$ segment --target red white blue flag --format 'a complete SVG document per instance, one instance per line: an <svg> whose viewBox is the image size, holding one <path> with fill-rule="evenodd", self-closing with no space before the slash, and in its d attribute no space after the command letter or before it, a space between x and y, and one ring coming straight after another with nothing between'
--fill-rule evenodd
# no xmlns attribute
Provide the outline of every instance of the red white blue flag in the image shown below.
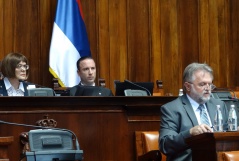
<svg viewBox="0 0 239 161"><path fill-rule="evenodd" d="M58 0L55 19L53 27L52 40L51 39L50 54L49 63L50 67L49 70L52 75L59 80L59 84L63 87L71 87L78 84L80 81L77 71L76 63L79 58L85 56L91 56L90 48L88 39L86 29L83 18L81 7L80 0Z"/></svg>

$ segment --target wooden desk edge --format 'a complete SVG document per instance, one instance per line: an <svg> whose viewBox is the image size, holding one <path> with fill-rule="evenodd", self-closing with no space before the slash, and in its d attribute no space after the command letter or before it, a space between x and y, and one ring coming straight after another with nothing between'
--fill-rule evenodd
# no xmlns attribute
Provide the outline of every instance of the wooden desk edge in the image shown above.
<svg viewBox="0 0 239 161"><path fill-rule="evenodd" d="M4 137L0 137L0 145L8 145L12 143L14 139L14 137L12 136L8 136Z"/></svg>

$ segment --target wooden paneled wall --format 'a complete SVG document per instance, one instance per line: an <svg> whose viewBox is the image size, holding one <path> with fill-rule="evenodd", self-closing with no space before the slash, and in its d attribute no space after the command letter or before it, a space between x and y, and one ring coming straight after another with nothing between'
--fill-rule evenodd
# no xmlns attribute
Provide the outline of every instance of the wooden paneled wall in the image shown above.
<svg viewBox="0 0 239 161"><path fill-rule="evenodd" d="M55 14L56 0L0 0L0 59L10 52L20 52L26 56L29 60L30 68L30 75L28 81L38 84L48 86L52 86L51 83L52 77L49 71L49 52L52 30Z"/></svg>
<svg viewBox="0 0 239 161"><path fill-rule="evenodd" d="M214 84L219 87L229 87L233 88L239 85L239 68L237 64L239 61L239 1L237 0L81 0L92 53L97 63L97 77L106 79L106 86L114 90L113 80L150 81L163 80L165 93L169 93L178 94L178 89L182 87L182 72L187 65L192 62L205 62L212 66L215 77ZM26 55L30 61L30 74L29 81L46 86L51 86L52 77L48 71L49 51L52 28L57 0L0 0L0 59L10 51L19 51Z"/></svg>

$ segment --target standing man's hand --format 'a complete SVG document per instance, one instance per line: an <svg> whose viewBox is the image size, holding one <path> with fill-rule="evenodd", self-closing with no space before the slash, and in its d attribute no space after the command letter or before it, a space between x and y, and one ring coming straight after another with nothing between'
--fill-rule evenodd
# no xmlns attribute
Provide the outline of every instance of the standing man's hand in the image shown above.
<svg viewBox="0 0 239 161"><path fill-rule="evenodd" d="M198 125L190 129L190 134L193 136L208 132L213 132L212 128L205 124L200 124L202 125Z"/></svg>

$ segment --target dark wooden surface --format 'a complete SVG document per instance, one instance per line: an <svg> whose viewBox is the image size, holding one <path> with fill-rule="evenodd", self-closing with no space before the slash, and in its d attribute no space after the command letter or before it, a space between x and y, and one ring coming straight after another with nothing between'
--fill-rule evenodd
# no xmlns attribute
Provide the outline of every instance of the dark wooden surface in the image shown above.
<svg viewBox="0 0 239 161"><path fill-rule="evenodd" d="M1 120L9 122L13 122L23 124L35 125L36 121L40 120L47 114L49 118L57 121L57 127L71 130L77 135L81 148L84 152L84 161L91 161L95 160L100 161L135 161L135 131L154 131L159 129L159 112L160 106L176 98L177 97L0 97L1 106L0 109ZM15 161L19 159L21 151L19 136L21 132L26 132L35 128L3 124L0 125L1 136L14 136L14 143L9 147L10 159L11 161Z"/></svg>
<svg viewBox="0 0 239 161"><path fill-rule="evenodd" d="M186 142L191 146L193 153L193 161L220 161L223 159L222 156L222 152L227 151L235 151L239 150L239 132L217 132L213 133L206 133L199 135L186 139Z"/></svg>
<svg viewBox="0 0 239 161"><path fill-rule="evenodd" d="M11 143L12 144L14 139L13 136L7 136L3 137L0 137L0 161L9 161L9 158L8 147Z"/></svg>

